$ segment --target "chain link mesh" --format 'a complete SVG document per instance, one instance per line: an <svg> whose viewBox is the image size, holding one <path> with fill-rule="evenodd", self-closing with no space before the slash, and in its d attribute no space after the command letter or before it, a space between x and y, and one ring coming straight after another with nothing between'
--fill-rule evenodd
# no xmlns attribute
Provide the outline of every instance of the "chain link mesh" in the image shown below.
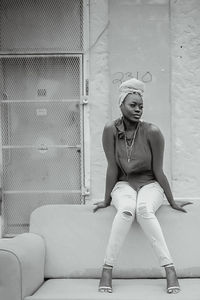
<svg viewBox="0 0 200 300"><path fill-rule="evenodd" d="M83 52L83 3L79 0L0 0L0 25L1 29L0 44L0 51L5 52L35 52Z"/></svg>
<svg viewBox="0 0 200 300"><path fill-rule="evenodd" d="M27 231L31 212L40 205L49 204L81 204L81 180L82 168L81 153L82 149L81 126L81 116L80 99L82 90L81 73L81 55L62 55L35 55L8 57L1 57L0 62L0 90L2 130L3 185L3 206L4 234L13 234Z"/></svg>
<svg viewBox="0 0 200 300"><path fill-rule="evenodd" d="M29 228L30 215L32 211L40 206L45 205L66 204L68 205L78 203L80 200L80 194L75 192L70 194L64 193L55 193L52 192L48 193L40 193L10 194L4 194L3 211L3 218L4 222L3 227L4 231L4 235L13 235L25 232L27 232Z"/></svg>
<svg viewBox="0 0 200 300"><path fill-rule="evenodd" d="M23 149L11 149L3 150L3 183L4 191L32 191L32 192L40 190L46 191L55 190L80 190L80 154L76 148L68 148L60 149L56 147L53 147L47 150L48 146L43 150L31 148Z"/></svg>

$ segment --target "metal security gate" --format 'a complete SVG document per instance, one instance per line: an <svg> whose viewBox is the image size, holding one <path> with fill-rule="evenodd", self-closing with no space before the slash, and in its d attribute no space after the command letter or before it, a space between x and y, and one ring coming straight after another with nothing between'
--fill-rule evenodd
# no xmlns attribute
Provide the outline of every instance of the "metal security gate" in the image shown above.
<svg viewBox="0 0 200 300"><path fill-rule="evenodd" d="M30 212L36 207L49 203L81 203L81 131L80 98L81 84L80 80L81 74L81 57L60 56L62 57L39 57L5 58L1 60L4 82L3 100L1 98L2 138L3 170L3 218L6 222L5 226L13 231L28 225Z"/></svg>
<svg viewBox="0 0 200 300"><path fill-rule="evenodd" d="M85 92L84 85L83 24L83 1L74 0L68 1L60 0L56 1L52 0L33 1L29 0L2 0L1 5L1 41L0 72L1 77L0 86L1 114L2 149L2 194L3 200L2 211L4 236L14 235L28 230L30 214L37 207L47 204L79 204L84 203L85 182L84 173L84 149L83 145L84 117ZM12 26L14 22L18 22L17 26ZM28 27L30 20L32 28ZM27 33L31 32L31 36Z"/></svg>

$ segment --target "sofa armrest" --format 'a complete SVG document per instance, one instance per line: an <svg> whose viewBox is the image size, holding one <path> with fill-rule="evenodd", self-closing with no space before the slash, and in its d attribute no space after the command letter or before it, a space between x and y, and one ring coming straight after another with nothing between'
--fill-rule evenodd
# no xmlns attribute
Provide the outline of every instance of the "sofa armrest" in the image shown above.
<svg viewBox="0 0 200 300"><path fill-rule="evenodd" d="M35 291L40 287L44 280L44 273L45 251L45 245L42 237L36 234L30 233L24 233L10 239L0 239L0 299L7 300L23 300L25 296L31 295Z"/></svg>

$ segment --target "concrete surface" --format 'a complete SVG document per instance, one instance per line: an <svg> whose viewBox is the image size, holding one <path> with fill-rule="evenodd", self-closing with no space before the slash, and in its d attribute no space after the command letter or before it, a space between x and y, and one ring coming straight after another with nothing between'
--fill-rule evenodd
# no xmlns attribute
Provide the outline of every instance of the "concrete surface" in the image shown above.
<svg viewBox="0 0 200 300"><path fill-rule="evenodd" d="M170 95L168 100L171 106L171 120L168 125L171 129L171 141L166 141L167 143L171 142L172 188L175 197L183 199L190 199L194 198L200 200L199 168L200 162L200 134L199 130L200 126L200 107L199 103L200 85L200 58L199 51L200 29L200 0L169 0L169 4L170 24L169 28L170 40L170 58L171 64L169 90ZM101 138L103 125L111 118L111 100L109 86L109 80L111 80L109 61L109 38L108 40L109 27L103 32L109 22L108 11L109 0L100 0L102 1L90 0L90 44L92 47L90 53L90 117L91 139L91 199L102 199L104 194L104 188L105 168L106 164L101 143ZM162 5L165 1L158 0L151 0L152 4ZM128 31L132 36L132 29L126 28L126 35ZM139 4L146 2L141 0L133 0ZM101 32L104 33L96 40Z"/></svg>
<svg viewBox="0 0 200 300"><path fill-rule="evenodd" d="M194 0L190 1L184 0L170 0L171 8L171 70L172 74L171 81L171 94L172 116L172 181L174 194L178 197L200 197L199 173L200 157L200 117L199 119L200 111L199 97L200 91L200 17L200 0Z"/></svg>
<svg viewBox="0 0 200 300"><path fill-rule="evenodd" d="M200 279L180 279L181 292L175 295L171 295L166 293L166 283L165 279L153 279L113 280L113 294L100 293L97 291L98 289L99 280L87 279L84 280L80 279L59 279L55 280L53 279L45 282L45 284L32 296L24 298L27 300L84 300L88 299L93 300L105 300L109 299L118 300L184 300L200 300Z"/></svg>

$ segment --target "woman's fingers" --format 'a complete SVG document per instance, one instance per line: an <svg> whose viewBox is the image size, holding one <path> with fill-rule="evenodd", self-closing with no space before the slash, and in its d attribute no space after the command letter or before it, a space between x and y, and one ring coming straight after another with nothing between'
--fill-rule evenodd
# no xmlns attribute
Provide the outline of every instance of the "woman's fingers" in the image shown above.
<svg viewBox="0 0 200 300"><path fill-rule="evenodd" d="M175 208L173 209L187 213L187 211L185 209L178 205L172 207Z"/></svg>
<svg viewBox="0 0 200 300"><path fill-rule="evenodd" d="M183 208L181 206L177 206L176 209L178 210L186 213L187 211Z"/></svg>
<svg viewBox="0 0 200 300"><path fill-rule="evenodd" d="M184 202L180 204L180 210L186 213L187 213L187 212L183 207L187 205L194 204L191 202Z"/></svg>
<svg viewBox="0 0 200 300"><path fill-rule="evenodd" d="M183 212L187 213L188 212L184 209L182 208L178 209Z"/></svg>
<svg viewBox="0 0 200 300"><path fill-rule="evenodd" d="M95 207L93 210L93 212L96 212L98 209L98 207Z"/></svg>
<svg viewBox="0 0 200 300"><path fill-rule="evenodd" d="M107 207L106 206L104 202L99 202L95 204L93 204L97 206L93 209L93 212L95 212L99 209Z"/></svg>
<svg viewBox="0 0 200 300"><path fill-rule="evenodd" d="M104 201L100 201L100 202L93 203L93 205L103 205L104 203Z"/></svg>
<svg viewBox="0 0 200 300"><path fill-rule="evenodd" d="M96 206L93 210L93 212L95 212L99 209L103 207L101 205L99 202L93 205L97 205Z"/></svg>
<svg viewBox="0 0 200 300"><path fill-rule="evenodd" d="M181 205L181 207L188 205L193 204L193 202L183 202Z"/></svg>
<svg viewBox="0 0 200 300"><path fill-rule="evenodd" d="M176 201L176 204L173 208L180 211L187 213L187 212L183 207L187 205L193 204L193 202L188 202L190 201L184 202L180 201Z"/></svg>

